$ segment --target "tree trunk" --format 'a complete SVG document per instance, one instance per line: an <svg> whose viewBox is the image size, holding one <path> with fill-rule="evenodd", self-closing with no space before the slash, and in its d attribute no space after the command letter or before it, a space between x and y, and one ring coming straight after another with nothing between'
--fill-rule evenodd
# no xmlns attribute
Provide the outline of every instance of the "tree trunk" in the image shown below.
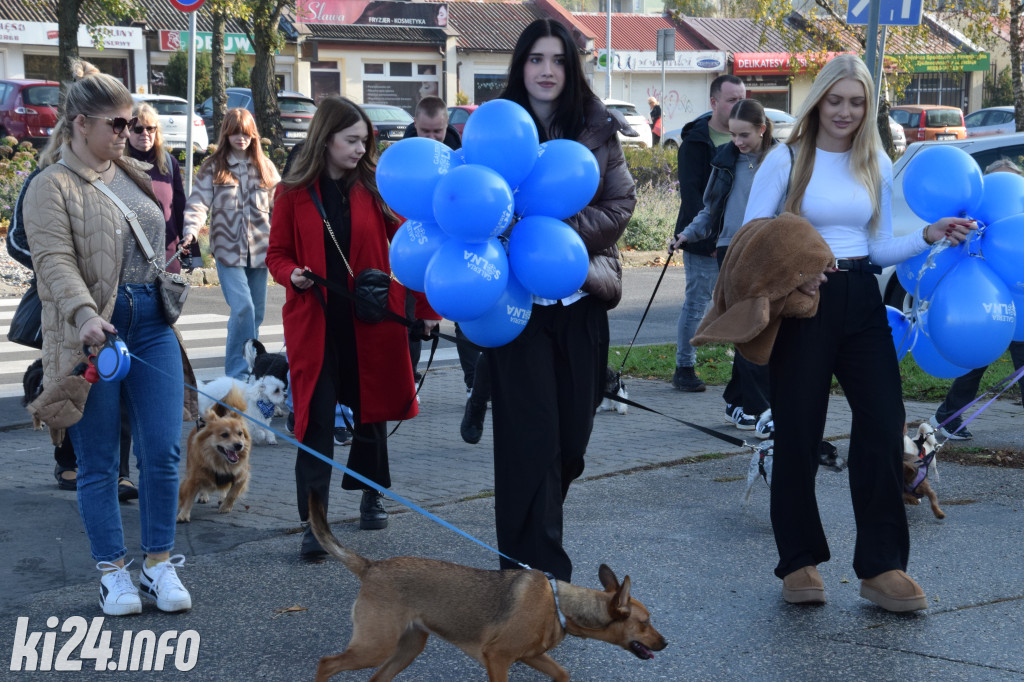
<svg viewBox="0 0 1024 682"><path fill-rule="evenodd" d="M1021 21L1022 8L1020 0L1015 0L1010 7L1010 47L1012 81L1015 123L1017 132L1024 131L1024 86L1022 84L1021 31L1020 25Z"/></svg>
<svg viewBox="0 0 1024 682"><path fill-rule="evenodd" d="M67 85L74 81L71 69L71 63L79 57L79 52L77 39L80 24L78 16L82 0L59 0L57 7L59 44L58 48L59 62L60 100L62 109Z"/></svg>
<svg viewBox="0 0 1024 682"><path fill-rule="evenodd" d="M272 147L280 146L282 134L277 102L277 87L274 70L275 60L274 52L276 45L272 36L264 34L263 27L257 26L254 32L256 41L254 45L255 61L252 72L251 87L256 124L262 138L270 138Z"/></svg>
<svg viewBox="0 0 1024 682"><path fill-rule="evenodd" d="M889 123L889 102L884 96L880 98L877 115L877 124L883 147L889 157L891 158L895 157L895 148L892 136L892 130Z"/></svg>
<svg viewBox="0 0 1024 682"><path fill-rule="evenodd" d="M213 130L215 135L219 136L227 106L224 45L225 41L226 12L222 10L213 11L212 17L213 21L211 63L211 78L213 117Z"/></svg>

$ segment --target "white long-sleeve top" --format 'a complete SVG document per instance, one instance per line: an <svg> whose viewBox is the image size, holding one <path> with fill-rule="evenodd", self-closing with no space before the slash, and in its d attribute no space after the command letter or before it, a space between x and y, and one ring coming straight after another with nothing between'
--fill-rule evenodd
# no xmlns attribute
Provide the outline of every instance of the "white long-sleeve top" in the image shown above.
<svg viewBox="0 0 1024 682"><path fill-rule="evenodd" d="M881 175L880 212L878 228L874 236L869 235L872 210L869 193L853 174L850 165L850 152L838 153L825 151L819 148L815 154L814 169L801 203L801 215L818 230L837 258L856 258L868 256L871 262L883 267L899 263L929 248L920 229L901 237L893 237L891 203L893 178L891 161L882 151L878 152ZM744 216L744 224L756 218L774 217L786 193L792 162L786 145L779 144L767 155L756 173Z"/></svg>

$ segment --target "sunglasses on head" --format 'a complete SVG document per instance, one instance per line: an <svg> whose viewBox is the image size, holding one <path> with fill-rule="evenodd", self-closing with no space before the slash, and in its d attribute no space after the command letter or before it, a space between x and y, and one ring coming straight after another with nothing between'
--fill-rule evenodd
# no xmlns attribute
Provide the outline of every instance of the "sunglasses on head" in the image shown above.
<svg viewBox="0 0 1024 682"><path fill-rule="evenodd" d="M134 117L127 119L120 117L113 118L83 114L83 117L106 121L111 126L115 134L120 134L127 128L134 128L138 121L138 117Z"/></svg>
<svg viewBox="0 0 1024 682"><path fill-rule="evenodd" d="M131 128L131 129L134 134L140 135L144 132L152 134L157 130L157 126L147 126L137 125Z"/></svg>

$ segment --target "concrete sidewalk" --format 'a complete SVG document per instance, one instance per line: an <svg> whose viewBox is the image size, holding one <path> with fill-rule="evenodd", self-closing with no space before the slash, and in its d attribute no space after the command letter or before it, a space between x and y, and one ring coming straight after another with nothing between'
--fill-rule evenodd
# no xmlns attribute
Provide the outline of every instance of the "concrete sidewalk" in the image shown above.
<svg viewBox="0 0 1024 682"><path fill-rule="evenodd" d="M768 489L759 483L749 505L740 505L750 454L665 418L633 409L626 415L598 414L583 478L573 486L566 507L565 543L576 565L574 583L596 587L600 562L633 579L634 595L650 607L653 623L671 643L654 661L640 661L605 644L568 638L552 655L578 680L730 679L1024 679L1024 656L1018 642L1024 623L1024 526L1020 513L1024 471L940 464L936 487L948 519L938 522L925 506L908 508L912 540L910 571L922 584L932 605L925 614L895 617L861 599L851 566L854 535L847 475L821 470L818 479L819 504L832 549L833 561L821 566L830 602L821 608L796 608L781 601L781 583L772 575L776 554L768 514ZM349 612L358 581L336 562L307 566L298 560L292 445L255 449L251 490L232 514L220 515L213 506L194 508L192 524L179 525L178 548L189 560L179 573L193 594L194 610L175 616L160 613L148 602L141 617L104 620L116 658L125 632L195 630L202 640L192 672L176 672L171 655L161 676L233 680L310 678L320 656L341 652L351 631ZM51 632L45 623L96 617L96 573L78 515L75 495L55 489L51 446L43 433L20 428L0 435L6 446L0 477L0 549L9 559L0 566L0 647L12 648L18 616L28 617L28 631ZM490 427L476 447L462 443L458 431L466 395L458 369L433 370L423 386L421 416L400 426L390 443L393 489L488 543L494 545ZM380 532L357 531L358 494L342 491L336 474L330 515L341 540L371 558L413 553L491 569L498 563L490 552L393 503L390 528ZM630 398L679 417L736 435L725 419L721 389L684 395L665 382L630 380ZM425 652L399 679L412 680L486 679L483 669L456 649L432 637ZM975 447L1021 448L1024 410L1001 401L971 425ZM844 451L850 416L844 399L831 400L827 434ZM131 557L140 562L137 503L122 507ZM909 403L908 420L928 418L935 406ZM542 680L537 672L516 665L512 680ZM341 673L336 679L366 680L370 672ZM82 676L103 677L87 659ZM70 639L56 626L56 650ZM1 672L1 679L20 679L29 673Z"/></svg>

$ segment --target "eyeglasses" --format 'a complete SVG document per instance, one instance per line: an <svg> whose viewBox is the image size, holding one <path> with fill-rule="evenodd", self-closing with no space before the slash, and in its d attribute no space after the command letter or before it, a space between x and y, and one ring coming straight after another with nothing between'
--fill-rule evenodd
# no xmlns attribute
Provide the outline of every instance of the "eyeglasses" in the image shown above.
<svg viewBox="0 0 1024 682"><path fill-rule="evenodd" d="M157 126L146 126L136 125L131 129L134 134L140 135L144 132L152 134L157 130Z"/></svg>
<svg viewBox="0 0 1024 682"><path fill-rule="evenodd" d="M127 120L122 117L113 118L83 114L84 117L106 121L111 126L114 133L116 134L120 134L127 128L134 128L138 121L138 117L133 117Z"/></svg>

